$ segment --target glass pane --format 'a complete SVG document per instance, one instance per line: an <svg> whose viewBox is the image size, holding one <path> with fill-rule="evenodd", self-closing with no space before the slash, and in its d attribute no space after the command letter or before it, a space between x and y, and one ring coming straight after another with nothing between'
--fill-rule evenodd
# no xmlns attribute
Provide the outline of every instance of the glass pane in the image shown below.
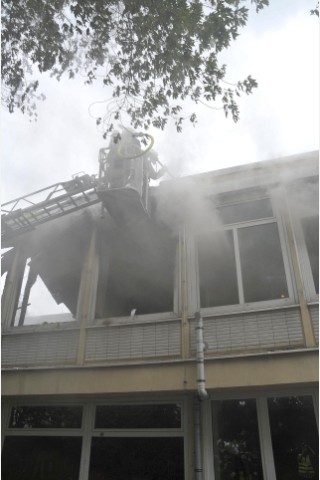
<svg viewBox="0 0 320 480"><path fill-rule="evenodd" d="M270 224L258 225L252 227L239 229L238 232L242 277L245 302L251 302L284 298L288 297L288 292L278 230L275 222Z"/></svg>
<svg viewBox="0 0 320 480"><path fill-rule="evenodd" d="M106 479L119 480L184 480L184 467L183 438L168 437L164 438L92 438L89 480L102 480Z"/></svg>
<svg viewBox="0 0 320 480"><path fill-rule="evenodd" d="M96 411L95 428L177 428L181 428L181 407L176 404L164 404L162 405L119 405L97 406Z"/></svg>
<svg viewBox="0 0 320 480"><path fill-rule="evenodd" d="M233 237L232 231L215 232L210 234L198 236L198 256L199 268L200 290L200 298L201 308L225 305L230 305L239 303L236 272Z"/></svg>
<svg viewBox="0 0 320 480"><path fill-rule="evenodd" d="M9 426L11 428L81 428L82 412L82 407L78 406L19 406L12 409Z"/></svg>
<svg viewBox="0 0 320 480"><path fill-rule="evenodd" d="M305 241L309 257L309 259L313 277L316 293L319 293L319 217L317 216L315 217L311 217L305 218L301 220Z"/></svg>
<svg viewBox="0 0 320 480"><path fill-rule="evenodd" d="M78 480L80 463L81 447L81 437L28 437L14 436L5 438L2 454L2 480L25 480L29 479L42 480Z"/></svg>
<svg viewBox="0 0 320 480"><path fill-rule="evenodd" d="M263 478L260 449L256 407L255 400L251 399L239 399L235 400L225 400L212 402L213 424L215 476L216 480L245 480L249 479L262 480Z"/></svg>
<svg viewBox="0 0 320 480"><path fill-rule="evenodd" d="M242 222L264 218L268 218L273 216L273 213L271 204L270 199L266 198L261 199L257 199L253 201L231 205L219 207L218 211L221 219L224 224L231 224L235 223Z"/></svg>
<svg viewBox="0 0 320 480"><path fill-rule="evenodd" d="M277 476L277 480L290 480L294 479L307 480L318 480L319 468L318 434L313 404L311 396L300 396L298 397L292 397L272 398L268 399L268 403L273 451Z"/></svg>

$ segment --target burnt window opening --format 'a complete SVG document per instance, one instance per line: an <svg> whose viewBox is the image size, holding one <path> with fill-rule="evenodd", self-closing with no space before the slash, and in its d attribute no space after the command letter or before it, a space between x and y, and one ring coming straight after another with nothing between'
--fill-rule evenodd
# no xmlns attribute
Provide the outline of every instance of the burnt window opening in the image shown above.
<svg viewBox="0 0 320 480"><path fill-rule="evenodd" d="M16 299L15 310L15 314L12 320L12 326L17 326L70 321L74 320L72 311L75 312L76 305L72 301L64 304L60 291L56 288L52 282L52 278L49 273L54 271L53 267L40 274L38 261L29 258L24 261L25 267L23 273L20 277ZM66 293L68 290L68 280L65 283Z"/></svg>
<svg viewBox="0 0 320 480"><path fill-rule="evenodd" d="M177 241L165 227L152 223L147 223L134 233L119 229L105 241L101 238L99 243L99 277L96 306L96 318L101 318L149 314L153 313L172 312L174 299L174 280L176 249Z"/></svg>
<svg viewBox="0 0 320 480"><path fill-rule="evenodd" d="M15 297L12 317L7 319L7 324L13 327L27 325L35 325L75 321L80 284L84 260L87 253L91 231L86 220L81 217L78 221L74 221L67 224L58 223L56 229L49 229L36 239L36 242L25 243L23 250L17 252L15 267L9 266L15 288ZM7 299L3 298L4 304Z"/></svg>
<svg viewBox="0 0 320 480"><path fill-rule="evenodd" d="M275 222L233 229L202 235L197 238L200 291L200 304L202 308L222 306L253 302L281 299L285 299L289 296L278 228Z"/></svg>

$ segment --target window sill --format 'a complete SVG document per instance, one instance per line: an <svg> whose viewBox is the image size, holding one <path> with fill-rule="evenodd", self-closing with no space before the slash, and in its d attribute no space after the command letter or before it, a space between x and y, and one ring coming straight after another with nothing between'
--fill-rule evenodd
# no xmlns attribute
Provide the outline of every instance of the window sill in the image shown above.
<svg viewBox="0 0 320 480"><path fill-rule="evenodd" d="M272 302L263 302L247 304L235 305L231 306L215 307L201 308L200 311L202 317L206 317L238 315L250 313L279 310L297 308L300 306L289 299Z"/></svg>

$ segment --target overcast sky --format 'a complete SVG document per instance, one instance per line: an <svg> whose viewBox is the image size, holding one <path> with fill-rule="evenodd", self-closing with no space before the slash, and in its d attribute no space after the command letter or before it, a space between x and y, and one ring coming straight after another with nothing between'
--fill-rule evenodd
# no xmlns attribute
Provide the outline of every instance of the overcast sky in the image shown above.
<svg viewBox="0 0 320 480"><path fill-rule="evenodd" d="M233 82L243 79L249 74L258 80L259 86L251 96L245 96L240 99L240 121L236 124L230 119L226 119L222 111L209 109L203 106L197 107L198 123L195 128L186 123L182 133L177 133L173 125L165 131L150 130L155 139L155 148L161 161L169 166L173 174L179 176L219 169L318 149L319 121L318 117L319 63L318 22L316 16L310 16L309 10L315 7L316 0L270 0L271 5L257 15L253 13L240 36L223 55L220 60L228 65L226 81ZM98 150L106 144L88 112L89 104L109 98L108 92L99 86L83 86L82 79L56 81L45 77L39 88L48 98L38 105L38 121L31 123L28 118L17 112L10 115L2 109L2 200L6 201L54 183L70 179L73 174L82 171L91 174L98 173ZM99 104L94 111L103 115L103 104ZM192 113L195 108L186 104L186 112Z"/></svg>

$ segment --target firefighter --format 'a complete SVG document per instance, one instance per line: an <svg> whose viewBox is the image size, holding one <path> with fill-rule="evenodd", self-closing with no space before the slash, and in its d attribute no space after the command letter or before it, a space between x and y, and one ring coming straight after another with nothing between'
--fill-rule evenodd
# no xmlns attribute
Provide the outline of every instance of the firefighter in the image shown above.
<svg viewBox="0 0 320 480"><path fill-rule="evenodd" d="M299 480L313 480L316 478L315 475L315 471L311 460L314 455L315 455L312 449L305 444L302 445L301 453L298 454L298 468Z"/></svg>

